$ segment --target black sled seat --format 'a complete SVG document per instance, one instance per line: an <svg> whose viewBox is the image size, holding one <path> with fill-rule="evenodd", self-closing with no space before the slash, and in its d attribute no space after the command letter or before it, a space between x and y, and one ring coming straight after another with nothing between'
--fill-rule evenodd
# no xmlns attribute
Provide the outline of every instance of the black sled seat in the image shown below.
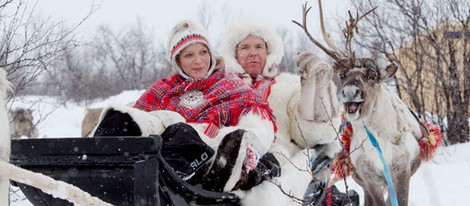
<svg viewBox="0 0 470 206"><path fill-rule="evenodd" d="M208 191L189 184L181 179L161 156L160 151L162 140L160 136L152 136L150 137L109 137L26 139L12 140L11 163L26 169L43 174L74 185L96 197L114 205L238 205L239 197L231 193L224 193ZM18 183L12 183L19 187L31 203L35 205L73 205L67 201L55 198L33 187Z"/></svg>

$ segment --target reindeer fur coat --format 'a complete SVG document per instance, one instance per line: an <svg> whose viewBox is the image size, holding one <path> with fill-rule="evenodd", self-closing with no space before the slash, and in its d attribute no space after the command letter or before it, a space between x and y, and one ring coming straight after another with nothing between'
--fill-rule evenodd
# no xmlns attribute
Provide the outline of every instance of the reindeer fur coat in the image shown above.
<svg viewBox="0 0 470 206"><path fill-rule="evenodd" d="M6 78L6 71L0 68L0 161L9 162L10 149L10 141L9 122L6 109L4 100L6 97L6 92L11 88L11 84ZM0 176L0 205L9 205L9 178Z"/></svg>

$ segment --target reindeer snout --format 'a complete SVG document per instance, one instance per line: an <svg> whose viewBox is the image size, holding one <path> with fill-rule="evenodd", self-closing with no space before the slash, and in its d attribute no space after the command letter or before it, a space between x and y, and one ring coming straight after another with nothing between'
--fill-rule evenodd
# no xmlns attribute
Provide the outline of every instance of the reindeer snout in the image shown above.
<svg viewBox="0 0 470 206"><path fill-rule="evenodd" d="M356 86L345 86L341 91L338 98L339 98L340 101L344 103L345 102L362 102L363 100L362 95L362 91Z"/></svg>

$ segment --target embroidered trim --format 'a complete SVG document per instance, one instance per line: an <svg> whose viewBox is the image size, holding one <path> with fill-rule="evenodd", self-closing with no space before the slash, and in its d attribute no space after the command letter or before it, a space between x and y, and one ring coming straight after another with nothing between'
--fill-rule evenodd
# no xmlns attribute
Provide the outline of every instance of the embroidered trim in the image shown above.
<svg viewBox="0 0 470 206"><path fill-rule="evenodd" d="M208 41L205 37L200 34L190 34L192 35L187 35L185 36L172 47L171 54L170 58L172 59L174 56L175 51L176 51L183 45L189 41L194 39L197 40L202 40L206 42L208 42Z"/></svg>

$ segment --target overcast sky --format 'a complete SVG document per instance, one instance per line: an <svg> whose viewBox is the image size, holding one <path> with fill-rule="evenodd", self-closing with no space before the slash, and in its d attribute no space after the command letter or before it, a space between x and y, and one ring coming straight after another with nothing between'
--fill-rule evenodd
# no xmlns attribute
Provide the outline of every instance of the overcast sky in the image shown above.
<svg viewBox="0 0 470 206"><path fill-rule="evenodd" d="M202 7L206 7L213 17L209 27L211 38L221 35L223 32L225 19L235 17L241 12L255 14L269 21L277 27L301 30L290 21L301 19L301 10L302 4L306 1L292 0L182 0L107 0L38 0L38 4L36 8L36 13L42 16L51 18L57 20L64 20L67 24L72 25L80 21L90 10L93 6L99 5L99 9L94 13L84 23L80 28L81 33L88 37L92 35L98 26L103 24L108 25L117 30L121 30L131 26L137 22L137 18L141 20L145 27L163 41L166 41L167 35L174 24L183 19L189 19L198 21L198 12ZM347 12L350 7L349 0L323 0L323 6L325 13L325 18L342 16L346 16ZM318 7L316 0L310 0L308 4L314 7L309 14L309 19L313 34L318 26ZM332 18L330 22L334 22Z"/></svg>

